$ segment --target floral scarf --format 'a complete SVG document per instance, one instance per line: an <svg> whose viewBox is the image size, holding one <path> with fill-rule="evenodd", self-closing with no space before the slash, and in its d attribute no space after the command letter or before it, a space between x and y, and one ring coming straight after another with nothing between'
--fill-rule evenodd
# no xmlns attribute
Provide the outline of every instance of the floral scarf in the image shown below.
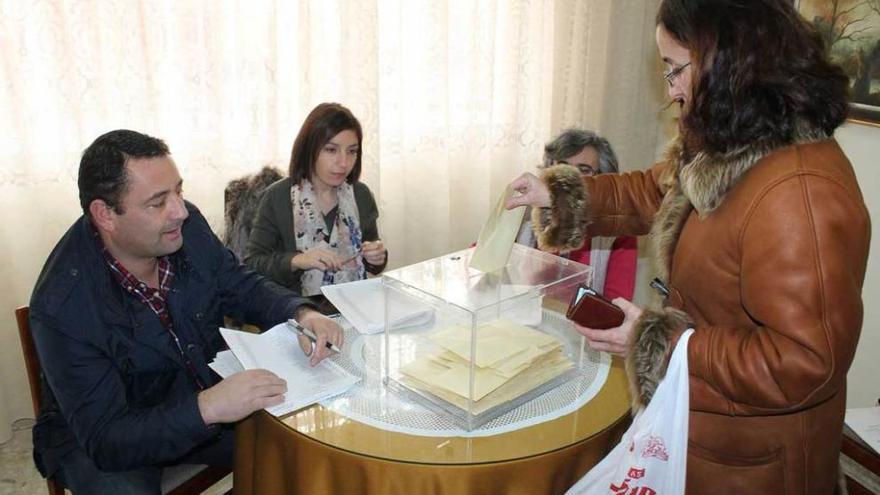
<svg viewBox="0 0 880 495"><path fill-rule="evenodd" d="M325 271L318 269L310 269L304 270L301 277L302 295L307 296L319 294L321 286L365 279L366 273L362 258L359 254L362 244L362 234L359 222L359 214L352 185L347 182L336 188L337 193L338 209L334 225L328 235L325 219L317 204L316 197L310 181L304 180L300 183L291 186L291 197L294 233L298 251L305 252L318 246L334 252L344 260L350 260L338 271Z"/></svg>

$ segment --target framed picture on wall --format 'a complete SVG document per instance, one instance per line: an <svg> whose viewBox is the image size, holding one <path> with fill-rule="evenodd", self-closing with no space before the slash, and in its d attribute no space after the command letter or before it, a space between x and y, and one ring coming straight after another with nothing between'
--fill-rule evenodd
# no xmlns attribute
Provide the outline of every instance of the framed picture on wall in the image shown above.
<svg viewBox="0 0 880 495"><path fill-rule="evenodd" d="M880 0L794 0L794 4L802 16L815 26L824 39L833 61L841 66L850 79L851 101L850 119L880 125Z"/></svg>

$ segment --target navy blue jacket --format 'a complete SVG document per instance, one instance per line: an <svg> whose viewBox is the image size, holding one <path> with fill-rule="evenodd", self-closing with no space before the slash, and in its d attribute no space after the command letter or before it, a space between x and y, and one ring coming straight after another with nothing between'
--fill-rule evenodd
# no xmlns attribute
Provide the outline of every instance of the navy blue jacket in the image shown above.
<svg viewBox="0 0 880 495"><path fill-rule="evenodd" d="M156 315L133 295L125 293L109 272L88 219L81 217L68 231L53 250L37 282L30 303L31 328L45 377L41 411L34 429L34 458L44 476L53 476L64 455L81 446L102 470L121 470L173 462L196 447L214 439L220 428L203 424L197 403L198 389L170 335ZM210 385L220 380L206 365L225 345L218 331L226 315L266 328L288 319L305 300L244 267L232 253L221 244L198 209L187 203L190 215L183 225L183 247L170 257L176 274L167 300L175 331L203 382Z"/></svg>

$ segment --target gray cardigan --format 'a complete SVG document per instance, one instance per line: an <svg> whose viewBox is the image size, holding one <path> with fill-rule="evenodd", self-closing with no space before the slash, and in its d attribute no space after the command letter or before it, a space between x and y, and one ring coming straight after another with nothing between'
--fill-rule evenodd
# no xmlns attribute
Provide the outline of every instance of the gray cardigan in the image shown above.
<svg viewBox="0 0 880 495"><path fill-rule="evenodd" d="M292 220L292 207L290 195L291 182L289 177L280 180L267 187L260 203L244 254L244 264L280 284L297 292L301 289L300 278L303 272L291 270L291 258L301 252L297 249ZM355 200L359 213L360 225L364 241L374 241L379 239L377 224L378 209L372 194L368 187L363 183L353 182ZM365 263L367 271L374 274L380 273L388 262L385 263L379 267Z"/></svg>

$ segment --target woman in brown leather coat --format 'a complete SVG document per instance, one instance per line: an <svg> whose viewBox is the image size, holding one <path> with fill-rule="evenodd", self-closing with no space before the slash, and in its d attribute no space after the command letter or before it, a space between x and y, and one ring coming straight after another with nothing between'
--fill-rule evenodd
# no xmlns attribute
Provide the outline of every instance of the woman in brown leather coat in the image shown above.
<svg viewBox="0 0 880 495"><path fill-rule="evenodd" d="M854 355L862 322L861 291L870 241L870 221L852 167L832 136L847 114L847 81L840 69L829 64L819 38L786 0L663 0L658 13L656 35L670 98L681 106L679 134L664 161L643 172L582 178L572 167L556 166L537 177L526 173L512 184L523 195L509 200L508 207L532 204L536 233L543 246L564 250L578 246L584 236L651 235L659 274L671 291L660 310L643 310L622 299L614 300L628 315L621 327L606 331L578 328L594 348L625 355L636 406L647 403L665 371L668 353L686 327L696 329L689 342L690 403L687 494L831 494L836 484L846 390L846 375Z"/></svg>

